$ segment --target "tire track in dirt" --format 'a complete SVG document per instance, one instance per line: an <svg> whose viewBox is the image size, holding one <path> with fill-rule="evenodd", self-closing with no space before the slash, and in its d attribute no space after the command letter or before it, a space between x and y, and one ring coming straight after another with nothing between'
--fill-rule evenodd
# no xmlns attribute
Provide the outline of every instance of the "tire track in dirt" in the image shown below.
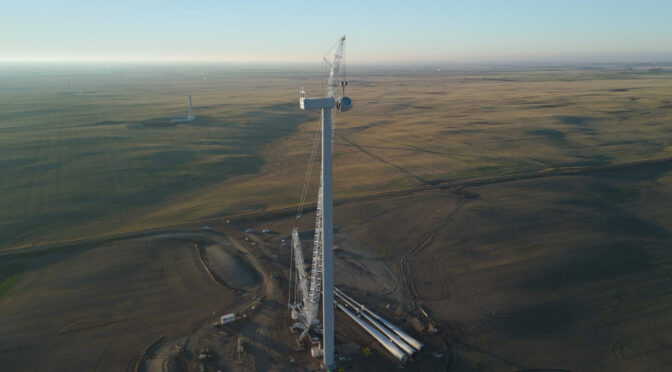
<svg viewBox="0 0 672 372"><path fill-rule="evenodd" d="M439 221L435 227L413 248L405 253L400 259L397 265L401 287L405 288L404 292L408 291L410 302L412 302L414 306L413 310L419 309L419 294L415 282L412 277L412 270L408 263L409 258L430 244L437 232L446 226L452 216L462 208L467 201L467 199L461 201L458 205ZM422 314L428 321L432 321L434 319L429 319L425 312L423 310Z"/></svg>
<svg viewBox="0 0 672 372"><path fill-rule="evenodd" d="M399 276L400 286L400 290L403 297L408 297L410 301L404 301L404 303L412 303L411 311L415 311L418 315L424 318L430 324L434 326L436 322L425 310L422 305L418 300L419 296L412 274L411 268L408 264L408 258L415 254L432 242L436 233L446 226L452 216L462 208L469 199L463 199L453 210L441 219L428 235L419 242L415 247L408 251L400 258L399 263L395 265ZM457 356L443 331L439 335L447 356L445 368L446 371L450 370L457 361ZM457 190L458 193L462 190Z"/></svg>

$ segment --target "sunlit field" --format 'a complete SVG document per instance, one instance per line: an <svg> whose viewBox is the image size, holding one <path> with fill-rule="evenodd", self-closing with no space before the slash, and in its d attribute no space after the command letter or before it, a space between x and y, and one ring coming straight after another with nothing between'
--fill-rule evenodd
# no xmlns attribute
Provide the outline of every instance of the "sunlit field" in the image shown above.
<svg viewBox="0 0 672 372"><path fill-rule="evenodd" d="M303 85L313 97L324 93L318 69L283 66L246 68L206 66L101 66L5 67L0 71L0 171L3 176L0 188L0 248L7 249L134 231L243 212L291 206L297 204L318 120L317 114L299 111L296 94ZM510 68L456 69L352 67L349 72L348 94L355 100L354 110L336 115L335 160L335 192L337 198L434 183L440 181L530 172L563 167L588 167L672 156L672 72L667 68L633 68ZM192 93L196 122L172 123L170 118L187 115L186 94Z"/></svg>

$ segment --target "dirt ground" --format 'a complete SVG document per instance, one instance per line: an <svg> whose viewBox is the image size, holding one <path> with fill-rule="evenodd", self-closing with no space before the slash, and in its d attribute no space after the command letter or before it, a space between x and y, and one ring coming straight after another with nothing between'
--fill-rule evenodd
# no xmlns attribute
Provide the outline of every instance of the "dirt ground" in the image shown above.
<svg viewBox="0 0 672 372"><path fill-rule="evenodd" d="M417 251L409 259L418 299L442 325L449 340L462 360L469 360L485 368L496 370L557 369L570 370L633 370L662 371L672 364L668 351L672 341L672 298L671 291L672 257L670 237L672 195L668 183L672 168L668 165L577 176L523 181L472 188L479 198L468 202Z"/></svg>
<svg viewBox="0 0 672 372"><path fill-rule="evenodd" d="M338 365L345 370L357 371L406 369L411 371L626 370L663 371L669 365L672 328L672 255L669 242L672 237L672 165L668 162L621 169L505 181L459 188L449 187L338 204L335 210L335 285L426 344L422 358L401 365L342 312L336 311L336 350L350 359ZM111 241L5 255L0 265L4 272L21 272L16 284L0 296L0 363L5 370L270 371L307 371L319 369L319 362L309 356L309 350L297 351L287 306L289 250L283 243L294 224L294 215L211 221L207 230L201 225ZM310 238L314 215L307 212L298 225L305 240L305 257L310 260ZM235 312L238 320L219 328L212 325L219 315ZM272 233L243 233L249 227L259 232L268 227ZM236 349L240 338L242 349L239 357Z"/></svg>
<svg viewBox="0 0 672 372"><path fill-rule="evenodd" d="M71 252L48 254L41 258L31 257L3 258L3 265L18 264L27 265L16 287L1 299L0 314L1 343L0 348L0 363L5 370L107 370L114 371L133 369L144 350L162 337L170 339L187 334L213 314L236 308L238 295L235 291L219 284L204 270L198 251L193 245L194 239L203 239L203 234L175 233L82 247Z"/></svg>
<svg viewBox="0 0 672 372"><path fill-rule="evenodd" d="M344 250L336 254L336 283L390 320L413 332L435 351L447 354L447 370L639 370L664 371L672 362L668 353L672 331L672 255L670 248L672 217L672 166L669 162L622 169L516 180L456 189L441 189L398 197L350 203L335 208L336 244ZM255 226L282 230L282 226L292 226L291 218L257 221ZM363 343L367 336L357 334L348 318L337 321L352 333L340 340ZM430 324L440 329L437 337L426 334ZM404 369L427 369L418 362L410 362ZM361 256L361 247L370 247L369 256ZM304 218L307 227L313 222L311 214ZM387 280L388 272L396 283ZM384 310L389 303L392 311ZM370 271L360 271L361 265ZM360 365L353 369L366 370Z"/></svg>

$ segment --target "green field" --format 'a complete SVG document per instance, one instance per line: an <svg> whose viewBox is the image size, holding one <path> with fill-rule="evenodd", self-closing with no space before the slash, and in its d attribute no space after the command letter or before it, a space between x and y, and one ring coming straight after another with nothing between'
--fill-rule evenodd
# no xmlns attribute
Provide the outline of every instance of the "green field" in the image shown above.
<svg viewBox="0 0 672 372"><path fill-rule="evenodd" d="M305 86L309 94L318 95L322 90L319 76L307 66L303 74L298 67L168 66L68 66L0 67L0 169L3 181L0 187L0 249L11 249L163 226L250 210L259 210L294 205L298 200L317 120L315 113L300 112L296 99L298 87ZM534 171L552 168L592 166L672 156L672 71L667 68L524 68L444 69L437 71L396 67L380 68L362 66L350 69L350 94L355 101L355 110L338 116L335 150L335 196L357 195L449 180ZM186 115L186 93L193 93L196 122L173 124L169 118ZM71 80L71 92L65 92L66 81Z"/></svg>

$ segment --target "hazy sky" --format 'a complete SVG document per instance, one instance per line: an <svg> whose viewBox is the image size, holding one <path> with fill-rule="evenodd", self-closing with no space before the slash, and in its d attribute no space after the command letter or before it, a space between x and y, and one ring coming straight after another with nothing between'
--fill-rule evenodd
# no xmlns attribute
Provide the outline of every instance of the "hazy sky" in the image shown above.
<svg viewBox="0 0 672 372"><path fill-rule="evenodd" d="M652 1L574 1L570 0L502 1L487 0L435 1L322 1L237 1L215 0L179 1L142 1L52 0L46 1L6 0L0 8L0 61L94 61L318 61L340 35L347 34L347 58L351 62L406 61L487 62L510 61L649 61L672 60L672 0Z"/></svg>

